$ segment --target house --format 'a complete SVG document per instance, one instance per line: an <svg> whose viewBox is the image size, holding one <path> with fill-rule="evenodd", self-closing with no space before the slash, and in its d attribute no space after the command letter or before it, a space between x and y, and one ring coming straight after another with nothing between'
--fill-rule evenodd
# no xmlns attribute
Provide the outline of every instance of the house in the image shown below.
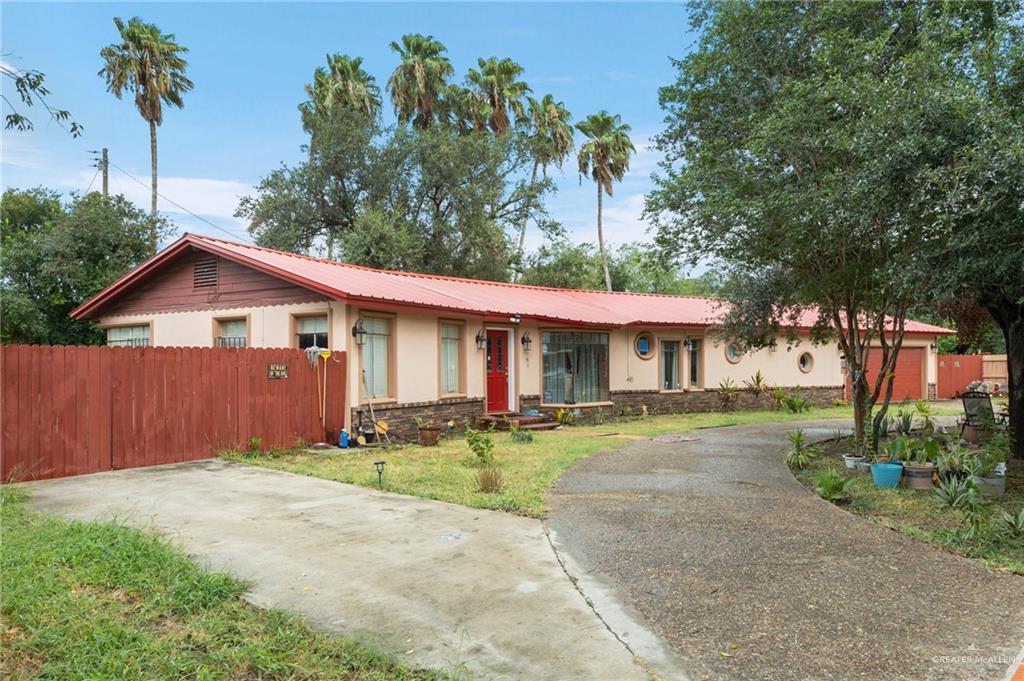
<svg viewBox="0 0 1024 681"><path fill-rule="evenodd" d="M719 384L727 378L738 386L760 370L771 385L795 389L819 405L844 397L844 366L837 344L811 345L807 328L796 329L805 342L747 353L708 334L719 309L716 300L698 297L557 289L374 269L277 251L200 235L188 234L128 273L72 312L73 318L92 320L106 330L108 345L328 348L348 353L347 424L356 424L368 403L399 432L412 430L414 417L459 421L482 414L570 408L585 411L709 411L720 406ZM947 329L910 321L897 369L895 399L933 396L937 375L935 342Z"/></svg>

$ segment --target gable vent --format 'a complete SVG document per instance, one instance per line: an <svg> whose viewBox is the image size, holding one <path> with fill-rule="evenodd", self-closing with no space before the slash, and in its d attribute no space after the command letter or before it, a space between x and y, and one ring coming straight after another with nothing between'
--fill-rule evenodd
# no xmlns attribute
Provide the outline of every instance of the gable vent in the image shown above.
<svg viewBox="0 0 1024 681"><path fill-rule="evenodd" d="M217 287L218 269L218 263L217 259L209 259L195 262L193 273L193 289L209 288Z"/></svg>

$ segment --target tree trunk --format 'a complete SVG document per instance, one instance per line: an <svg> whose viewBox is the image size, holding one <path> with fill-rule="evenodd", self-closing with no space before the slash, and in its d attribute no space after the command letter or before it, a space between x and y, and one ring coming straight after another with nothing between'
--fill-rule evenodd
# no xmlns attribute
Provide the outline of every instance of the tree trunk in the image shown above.
<svg viewBox="0 0 1024 681"><path fill-rule="evenodd" d="M597 221L597 228L599 248L607 291L612 291L612 287L603 236L602 217L602 185L597 182L597 198L598 202Z"/></svg>
<svg viewBox="0 0 1024 681"><path fill-rule="evenodd" d="M520 227L518 247L518 269L514 274L514 281L518 281L523 271L523 263L525 236L529 215L524 217ZM531 177L531 187L536 183L536 179L539 163L535 159L533 166Z"/></svg>
<svg viewBox="0 0 1024 681"><path fill-rule="evenodd" d="M1004 336L1006 341L1007 351L1008 386L1009 398L1009 426L1011 434L1011 453L1014 458L1024 458L1024 316L1018 315L1016 319L1009 321L1004 328Z"/></svg>
<svg viewBox="0 0 1024 681"><path fill-rule="evenodd" d="M158 163L157 152L157 127L155 121L150 121L151 171L151 214L152 220L150 228L150 250L155 254L157 250L157 223L156 225L158 192L157 185L157 174Z"/></svg>

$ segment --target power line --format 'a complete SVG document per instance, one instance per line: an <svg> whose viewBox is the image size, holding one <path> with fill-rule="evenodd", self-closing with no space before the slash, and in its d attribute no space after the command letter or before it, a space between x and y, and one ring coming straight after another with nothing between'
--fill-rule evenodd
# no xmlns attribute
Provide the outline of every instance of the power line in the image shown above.
<svg viewBox="0 0 1024 681"><path fill-rule="evenodd" d="M195 213L187 208L157 191L157 196L204 223L235 239L241 239L249 243L252 243L251 239L232 232ZM143 181L137 178L114 163L108 160L109 165L121 172L128 177L148 190L152 191L151 186Z"/></svg>
<svg viewBox="0 0 1024 681"><path fill-rule="evenodd" d="M99 167L97 167L97 169L92 178L89 184L85 193L88 194L91 190L91 188L95 180L99 173Z"/></svg>

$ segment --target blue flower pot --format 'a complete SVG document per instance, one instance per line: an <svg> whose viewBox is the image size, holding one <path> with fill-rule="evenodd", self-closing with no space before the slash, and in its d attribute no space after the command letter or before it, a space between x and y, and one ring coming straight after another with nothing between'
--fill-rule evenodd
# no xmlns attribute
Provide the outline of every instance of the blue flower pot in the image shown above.
<svg viewBox="0 0 1024 681"><path fill-rule="evenodd" d="M885 463L873 463L871 466L872 477L875 485L881 488L894 488L898 486L903 474L903 468L901 464Z"/></svg>

